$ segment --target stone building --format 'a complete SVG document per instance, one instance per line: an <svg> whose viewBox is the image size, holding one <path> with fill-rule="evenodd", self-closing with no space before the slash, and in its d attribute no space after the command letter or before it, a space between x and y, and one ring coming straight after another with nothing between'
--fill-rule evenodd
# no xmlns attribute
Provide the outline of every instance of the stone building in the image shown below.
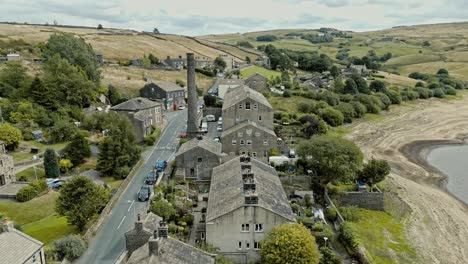
<svg viewBox="0 0 468 264"><path fill-rule="evenodd" d="M20 61L21 59L21 55L17 53L10 53L9 55L8 53L6 57L8 61Z"/></svg>
<svg viewBox="0 0 468 264"><path fill-rule="evenodd" d="M177 57L171 58L169 55L164 61L165 64L174 69L176 69L180 70L187 66L187 60L180 55Z"/></svg>
<svg viewBox="0 0 468 264"><path fill-rule="evenodd" d="M218 85L217 94L219 98L224 99L225 94L227 93L229 89L237 88L238 87L242 85L244 85L244 80L240 79L222 79L219 83Z"/></svg>
<svg viewBox="0 0 468 264"><path fill-rule="evenodd" d="M254 263L260 261L260 242L264 240L269 231L275 226L290 222L295 222L295 218L279 178L276 173L275 169L253 158L242 156L231 160L217 167L213 171L206 214L206 242L218 248L222 254L231 259L236 263Z"/></svg>
<svg viewBox="0 0 468 264"><path fill-rule="evenodd" d="M8 184L12 182L16 181L15 174L13 173L14 165L13 159L11 155L7 155L4 142L0 140L0 187Z"/></svg>
<svg viewBox="0 0 468 264"><path fill-rule="evenodd" d="M269 68L270 66L270 60L268 56L263 55L258 57L257 57L254 62L254 64L258 66L263 67Z"/></svg>
<svg viewBox="0 0 468 264"><path fill-rule="evenodd" d="M0 264L45 264L44 245L43 243L37 240L14 228L13 223L9 222L8 219L4 218L0 232Z"/></svg>
<svg viewBox="0 0 468 264"><path fill-rule="evenodd" d="M150 212L144 221L138 219L133 230L128 231L125 235L127 254L127 258L117 263L140 264L215 264L215 255L209 253L170 237L168 234L168 228L165 222L160 220L162 219Z"/></svg>
<svg viewBox="0 0 468 264"><path fill-rule="evenodd" d="M212 68L214 63L215 62L208 57L204 56L196 56L195 59L195 64L196 68Z"/></svg>
<svg viewBox="0 0 468 264"><path fill-rule="evenodd" d="M176 155L176 163L178 168L184 168L185 179L204 180L211 180L212 172L213 168L221 164L221 144L211 139L205 138L199 136L181 145Z"/></svg>
<svg viewBox="0 0 468 264"><path fill-rule="evenodd" d="M235 64L234 58L226 54L222 54L219 56L224 62L225 60L226 66L225 70L227 70L228 71L233 69Z"/></svg>
<svg viewBox="0 0 468 264"><path fill-rule="evenodd" d="M222 148L222 152L228 154L229 156L246 155L253 157L266 163L268 162L269 150L278 148L278 143L276 135L273 130L263 126L258 125L258 123L250 121L245 121L224 131L223 131L221 136Z"/></svg>
<svg viewBox="0 0 468 264"><path fill-rule="evenodd" d="M163 125L163 111L161 103L152 101L142 97L138 97L129 100L120 104L111 107L112 111L123 114L128 116L133 126L136 138L139 142L143 141L145 136L151 134L153 131L153 126L161 128Z"/></svg>
<svg viewBox="0 0 468 264"><path fill-rule="evenodd" d="M226 130L236 125L245 121L252 121L260 125L273 130L273 108L265 97L260 93L244 85L229 91L223 103L222 111L223 121L223 129Z"/></svg>
<svg viewBox="0 0 468 264"><path fill-rule="evenodd" d="M155 81L147 84L139 90L140 96L154 101L162 101L165 108L167 111L176 110L180 106L185 104L185 97L186 93L184 88L174 83L163 81Z"/></svg>
<svg viewBox="0 0 468 264"><path fill-rule="evenodd" d="M245 84L251 88L255 90L260 92L263 91L268 90L268 80L266 77L259 73L255 73L250 76L245 80Z"/></svg>

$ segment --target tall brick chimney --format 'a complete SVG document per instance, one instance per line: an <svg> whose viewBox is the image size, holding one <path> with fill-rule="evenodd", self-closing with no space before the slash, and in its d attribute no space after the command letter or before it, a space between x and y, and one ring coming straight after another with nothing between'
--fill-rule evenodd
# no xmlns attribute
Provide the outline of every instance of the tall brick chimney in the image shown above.
<svg viewBox="0 0 468 264"><path fill-rule="evenodd" d="M188 108L187 129L187 133L190 138L195 137L199 133L197 123L197 93L196 89L195 68L195 61L193 53L187 53L187 70L188 104Z"/></svg>

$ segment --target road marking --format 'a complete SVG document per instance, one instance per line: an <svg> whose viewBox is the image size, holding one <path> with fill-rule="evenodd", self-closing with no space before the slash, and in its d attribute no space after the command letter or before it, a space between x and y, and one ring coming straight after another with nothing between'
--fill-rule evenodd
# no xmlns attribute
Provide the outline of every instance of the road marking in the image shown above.
<svg viewBox="0 0 468 264"><path fill-rule="evenodd" d="M124 216L117 228L117 230L120 228L124 221L126 217L127 216Z"/></svg>
<svg viewBox="0 0 468 264"><path fill-rule="evenodd" d="M129 207L127 212L129 212L131 208L135 202L135 200L133 200Z"/></svg>

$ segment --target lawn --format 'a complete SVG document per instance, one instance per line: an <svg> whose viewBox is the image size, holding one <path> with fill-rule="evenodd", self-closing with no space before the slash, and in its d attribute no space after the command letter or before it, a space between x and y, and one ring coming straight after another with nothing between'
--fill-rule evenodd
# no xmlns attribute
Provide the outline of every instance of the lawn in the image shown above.
<svg viewBox="0 0 468 264"><path fill-rule="evenodd" d="M20 141L19 151L17 151L9 153L13 158L15 163L27 161L31 161L34 154L30 153L29 150L31 147L36 147L40 149L40 153L44 152L46 148L51 148L57 151L59 151L63 149L68 143L69 142L65 142L54 144L46 145L39 142L33 141L22 141L21 143ZM29 151L21 151L23 150L27 150Z"/></svg>
<svg viewBox="0 0 468 264"><path fill-rule="evenodd" d="M37 178L39 179L45 177L45 172L42 166L43 165L37 165L35 170L34 167L29 168L17 173L16 175L16 179L19 180L21 176L25 176L29 182L36 180L36 176L35 172L37 173Z"/></svg>
<svg viewBox="0 0 468 264"><path fill-rule="evenodd" d="M415 249L411 246L410 242L406 237L403 225L395 220L394 218L385 212L360 209L354 208L353 211L358 220L350 223L357 232L358 239L366 249L368 255L373 263L385 264L396 263L416 263L417 257Z"/></svg>
<svg viewBox="0 0 468 264"><path fill-rule="evenodd" d="M268 98L268 99L274 110L278 110L287 112L288 113L294 113L298 114L299 113L297 108L299 104L303 102L310 103L314 100L298 96L292 96L287 98L278 96L273 96L273 95Z"/></svg>
<svg viewBox="0 0 468 264"><path fill-rule="evenodd" d="M110 190L117 189L118 189L121 184L123 181L123 179L116 179L113 177L102 177L101 180L102 180L108 185L109 185Z"/></svg>
<svg viewBox="0 0 468 264"><path fill-rule="evenodd" d="M54 209L55 201L59 195L59 193L54 191L50 191L47 194L24 203L5 201L0 201L0 214L9 218L16 224L22 226L24 232L41 241L47 244L52 242L54 240L60 238L69 234L77 232L75 228L67 224L66 218L57 216Z"/></svg>
<svg viewBox="0 0 468 264"><path fill-rule="evenodd" d="M267 69L262 67L256 66L249 66L251 67L247 67L240 70L242 78L245 79L252 75L252 74L259 73L263 75L269 79L272 77L270 76L280 76L281 74L280 72Z"/></svg>

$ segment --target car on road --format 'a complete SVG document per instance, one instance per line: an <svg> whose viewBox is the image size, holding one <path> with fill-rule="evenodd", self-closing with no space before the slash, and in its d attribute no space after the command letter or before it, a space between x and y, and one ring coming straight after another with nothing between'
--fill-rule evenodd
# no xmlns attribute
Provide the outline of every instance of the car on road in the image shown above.
<svg viewBox="0 0 468 264"><path fill-rule="evenodd" d="M159 172L164 171L167 166L167 161L163 160L160 160L156 161L156 163L154 167L158 173Z"/></svg>
<svg viewBox="0 0 468 264"><path fill-rule="evenodd" d="M216 119L214 115L207 115L206 117L206 121L208 122L212 122L217 120Z"/></svg>
<svg viewBox="0 0 468 264"><path fill-rule="evenodd" d="M179 137L182 138L187 138L188 136L189 135L185 132L183 132L179 134Z"/></svg>
<svg viewBox="0 0 468 264"><path fill-rule="evenodd" d="M202 122L201 131L201 132L206 133L208 132L208 126L207 122Z"/></svg>
<svg viewBox="0 0 468 264"><path fill-rule="evenodd" d="M59 189L65 182L65 181L61 179L47 178L46 181L47 185L49 189Z"/></svg>
<svg viewBox="0 0 468 264"><path fill-rule="evenodd" d="M144 186L143 185L138 193L138 200L144 202L149 200L151 196L151 186L145 185Z"/></svg>
<svg viewBox="0 0 468 264"><path fill-rule="evenodd" d="M218 125L222 125L222 121L223 121L222 117L219 117L218 122L217 121Z"/></svg>
<svg viewBox="0 0 468 264"><path fill-rule="evenodd" d="M157 172L153 170L151 171L147 174L146 180L145 178L145 183L149 185L153 185L157 182L158 176Z"/></svg>
<svg viewBox="0 0 468 264"><path fill-rule="evenodd" d="M218 125L217 128L218 133L219 132L223 131L222 125Z"/></svg>
<svg viewBox="0 0 468 264"><path fill-rule="evenodd" d="M219 137L215 137L213 140L216 142L220 142L220 138Z"/></svg>
<svg viewBox="0 0 468 264"><path fill-rule="evenodd" d="M177 108L180 110L184 110L186 107L183 105L181 105Z"/></svg>

